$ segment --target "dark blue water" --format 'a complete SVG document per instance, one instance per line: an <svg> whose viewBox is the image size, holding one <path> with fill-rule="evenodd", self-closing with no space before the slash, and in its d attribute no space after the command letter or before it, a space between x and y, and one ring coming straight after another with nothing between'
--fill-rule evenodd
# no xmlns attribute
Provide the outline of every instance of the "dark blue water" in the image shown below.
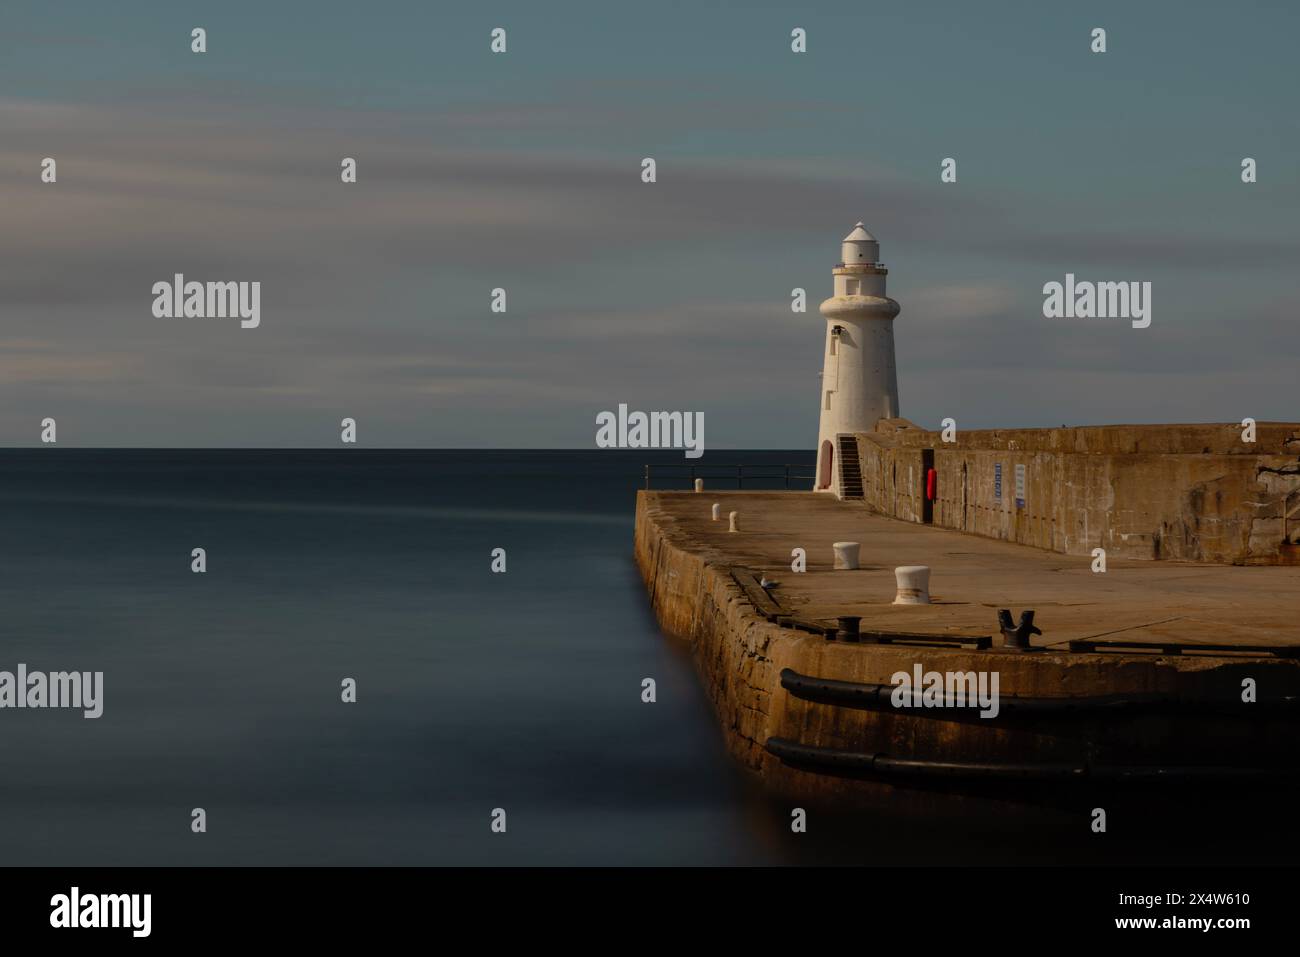
<svg viewBox="0 0 1300 957"><path fill-rule="evenodd" d="M0 864L586 864L757 863L786 860L769 808L735 774L686 653L656 628L632 560L633 499L647 461L681 466L681 452L100 451L43 449L0 452L0 669L104 671L104 714L92 721L75 711L0 710ZM711 453L704 461L811 465L811 453ZM207 811L208 833L191 833L191 809ZM657 679L658 703L640 701L644 677ZM207 574L189 570L194 547L207 550ZM492 574L490 552L507 549L507 573ZM506 809L506 834L489 830L493 808ZM341 702L342 679L357 680L357 703Z"/></svg>
<svg viewBox="0 0 1300 957"><path fill-rule="evenodd" d="M104 671L104 716L86 721L80 711L0 709L0 865L575 864L956 863L1286 860L1300 841L1277 832L1293 800L1250 791L1248 811L1224 812L1209 830L1170 815L1181 807L1200 814L1198 790L1159 798L1141 813L1113 794L1104 801L1116 824L1104 842L1089 830L1091 797L1072 796L1063 807L959 808L947 816L911 814L903 792L887 813L815 810L807 834L791 835L789 807L763 797L732 765L685 648L659 632L632 560L633 499L649 460L660 488L671 468L687 486L680 452L102 451L0 450L0 671ZM706 455L713 466L735 462L812 466L811 453L737 452ZM490 571L492 549L507 549L507 573ZM190 572L194 547L207 550L207 573ZM207 811L207 833L191 833L193 808ZM640 701L645 677L657 680L657 703ZM340 701L344 678L357 681L357 703ZM506 834L489 829L495 808L506 810ZM1256 819L1266 836L1240 831Z"/></svg>

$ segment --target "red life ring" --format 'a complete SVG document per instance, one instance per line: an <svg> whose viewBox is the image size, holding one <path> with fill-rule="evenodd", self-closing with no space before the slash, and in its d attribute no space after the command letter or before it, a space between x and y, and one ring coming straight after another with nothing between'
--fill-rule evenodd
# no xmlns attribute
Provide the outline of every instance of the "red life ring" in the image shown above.
<svg viewBox="0 0 1300 957"><path fill-rule="evenodd" d="M937 484L937 471L933 468L927 469L926 484L926 495L928 500L932 502L936 500Z"/></svg>

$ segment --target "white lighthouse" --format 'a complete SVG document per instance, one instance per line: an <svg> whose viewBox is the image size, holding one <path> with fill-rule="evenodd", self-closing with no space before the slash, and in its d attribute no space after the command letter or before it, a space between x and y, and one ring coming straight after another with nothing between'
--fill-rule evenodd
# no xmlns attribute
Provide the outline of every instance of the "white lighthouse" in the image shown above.
<svg viewBox="0 0 1300 957"><path fill-rule="evenodd" d="M900 311L899 304L885 295L887 269L879 262L879 244L860 221L842 243L841 261L834 269L834 294L819 306L827 322L821 390L821 408L815 488L843 497L861 489L841 488L839 460L846 449L853 459L844 463L851 474L845 477L860 481L853 433L872 431L878 419L899 417L899 405L893 331L893 321Z"/></svg>

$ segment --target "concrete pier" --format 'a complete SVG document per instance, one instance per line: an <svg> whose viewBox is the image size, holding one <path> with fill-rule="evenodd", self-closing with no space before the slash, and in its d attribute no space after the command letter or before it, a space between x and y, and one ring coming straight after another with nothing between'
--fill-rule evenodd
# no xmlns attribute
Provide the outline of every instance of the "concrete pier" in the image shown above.
<svg viewBox="0 0 1300 957"><path fill-rule="evenodd" d="M768 751L772 738L808 746L940 761L1072 762L1296 765L1298 745L1291 716L1240 710L1230 717L1197 711L1012 723L940 720L934 717L836 707L795 697L782 687L782 671L823 679L881 685L921 664L926 670L998 672L1003 700L1129 694L1239 703L1246 678L1269 700L1300 694L1300 662L1246 647L1300 645L1295 596L1300 593L1300 569L1114 559L1102 575L1092 572L1090 560L873 515L861 506L814 493L745 492L717 493L724 509L744 510L748 517L742 532L730 534L707 520L688 493L642 491L637 499L636 558L661 626L692 644L695 659L734 757L781 794L846 801L877 798L900 784L812 772L791 766ZM1032 639L1039 653L1000 651L997 609L1035 610L1043 634ZM894 605L898 565L927 565L937 569L929 605ZM833 641L789 625L789 619L834 624L841 617L859 617L863 643ZM834 570L834 541L861 542L859 570ZM952 638L951 646L869 642L871 632ZM736 568L782 580L769 598L741 586ZM1237 645L1243 652L1161 654L1161 643ZM1069 651L1070 641L1133 641L1134 653ZM796 546L807 550L808 571L792 574L789 555Z"/></svg>

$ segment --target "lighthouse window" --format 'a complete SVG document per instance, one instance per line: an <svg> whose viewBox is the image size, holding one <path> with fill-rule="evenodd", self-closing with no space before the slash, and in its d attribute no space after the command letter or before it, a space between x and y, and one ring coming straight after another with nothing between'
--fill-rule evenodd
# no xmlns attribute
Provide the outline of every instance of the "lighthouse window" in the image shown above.
<svg viewBox="0 0 1300 957"><path fill-rule="evenodd" d="M824 406L825 410L829 411L831 407L831 391L825 391Z"/></svg>

